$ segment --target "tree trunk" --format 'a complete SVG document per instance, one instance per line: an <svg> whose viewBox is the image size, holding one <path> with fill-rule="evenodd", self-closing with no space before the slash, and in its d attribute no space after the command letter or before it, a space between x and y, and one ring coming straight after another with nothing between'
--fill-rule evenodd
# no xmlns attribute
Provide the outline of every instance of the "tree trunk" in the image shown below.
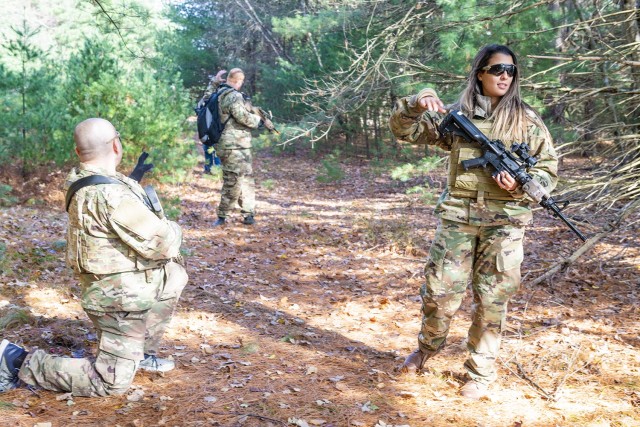
<svg viewBox="0 0 640 427"><path fill-rule="evenodd" d="M366 107L364 110L363 130L364 136L365 148L367 160L371 158L370 146L369 135L367 125L368 115L369 111L369 107Z"/></svg>
<svg viewBox="0 0 640 427"><path fill-rule="evenodd" d="M625 11L629 11L629 14L625 16L623 14L624 20L623 24L625 31L625 37L628 44L632 46L636 44L640 43L640 33L639 26L640 14L634 0L621 0L621 9ZM640 88L640 66L636 65L631 65L631 75L633 76L634 84L634 89ZM636 62L640 62L640 50L636 47L632 47L630 52L631 60Z"/></svg>

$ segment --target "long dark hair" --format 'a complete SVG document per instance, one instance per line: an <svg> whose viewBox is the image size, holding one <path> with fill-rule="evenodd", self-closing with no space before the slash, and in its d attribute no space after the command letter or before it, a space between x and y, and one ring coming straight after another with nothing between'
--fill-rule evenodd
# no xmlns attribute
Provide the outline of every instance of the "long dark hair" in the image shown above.
<svg viewBox="0 0 640 427"><path fill-rule="evenodd" d="M542 121L535 111L521 99L520 84L520 69L517 68L510 86L506 94L502 97L490 116L493 122L492 129L492 138L499 138L505 141L525 141L528 124L532 121L544 130L548 132ZM503 45L492 44L483 46L474 58L466 87L461 94L459 101L460 107L464 114L471 118L477 102L475 97L482 94L482 84L478 77L479 73L483 72L482 68L486 66L493 55L498 53L511 56L513 62L517 67L518 63L516 55L511 49Z"/></svg>

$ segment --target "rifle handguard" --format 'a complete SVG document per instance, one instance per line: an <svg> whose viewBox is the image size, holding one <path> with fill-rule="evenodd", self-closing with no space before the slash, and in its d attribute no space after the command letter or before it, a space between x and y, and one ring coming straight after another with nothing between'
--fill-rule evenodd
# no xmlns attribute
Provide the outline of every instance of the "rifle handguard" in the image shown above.
<svg viewBox="0 0 640 427"><path fill-rule="evenodd" d="M544 200L550 197L550 195L547 191L539 182L534 179L532 179L526 183L522 187L523 191L536 202L539 203Z"/></svg>
<svg viewBox="0 0 640 427"><path fill-rule="evenodd" d="M274 133L280 136L280 132L276 129L271 120L273 116L270 111L268 112L263 109L262 107L252 106L252 112L257 115L261 118L261 126Z"/></svg>

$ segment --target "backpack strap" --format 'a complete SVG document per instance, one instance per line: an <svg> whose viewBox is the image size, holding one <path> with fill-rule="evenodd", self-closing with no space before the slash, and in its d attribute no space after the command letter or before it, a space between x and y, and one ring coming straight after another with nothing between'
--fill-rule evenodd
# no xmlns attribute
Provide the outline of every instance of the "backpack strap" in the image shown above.
<svg viewBox="0 0 640 427"><path fill-rule="evenodd" d="M222 84L220 88L221 89L219 94L218 95L218 100L223 95L233 91L237 91L236 89L226 84ZM229 117L222 123L223 127L224 127L233 116L232 116L231 112L228 113ZM220 112L222 113L222 109L219 107L220 108ZM220 105L219 101L218 103L218 107Z"/></svg>
<svg viewBox="0 0 640 427"><path fill-rule="evenodd" d="M67 191L65 199L65 210L68 212L69 207L73 197L76 193L78 191L82 188L89 186L101 184L120 184L125 185L120 181L106 176L100 175L91 175L79 179L71 184Z"/></svg>

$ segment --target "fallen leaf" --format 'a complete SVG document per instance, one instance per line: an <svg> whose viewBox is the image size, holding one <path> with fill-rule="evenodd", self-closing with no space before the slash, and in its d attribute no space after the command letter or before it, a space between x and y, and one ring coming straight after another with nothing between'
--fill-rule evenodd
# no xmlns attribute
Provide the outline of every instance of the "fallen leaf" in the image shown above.
<svg viewBox="0 0 640 427"><path fill-rule="evenodd" d="M145 392L141 389L135 389L127 396L127 400L131 402L137 402L143 399Z"/></svg>
<svg viewBox="0 0 640 427"><path fill-rule="evenodd" d="M72 399L73 395L72 393L66 393L56 396L56 400L59 401L65 400L68 399Z"/></svg>
<svg viewBox="0 0 640 427"><path fill-rule="evenodd" d="M341 382L339 382L335 384L335 388L340 391L344 392L349 390L349 387L345 384Z"/></svg>
<svg viewBox="0 0 640 427"><path fill-rule="evenodd" d="M288 423L291 424L295 425L299 427L309 427L309 425L305 420L301 419L293 418L293 417L288 419Z"/></svg>
<svg viewBox="0 0 640 427"><path fill-rule="evenodd" d="M361 411L364 412L373 412L380 408L378 407L369 401L368 401L361 406Z"/></svg>

